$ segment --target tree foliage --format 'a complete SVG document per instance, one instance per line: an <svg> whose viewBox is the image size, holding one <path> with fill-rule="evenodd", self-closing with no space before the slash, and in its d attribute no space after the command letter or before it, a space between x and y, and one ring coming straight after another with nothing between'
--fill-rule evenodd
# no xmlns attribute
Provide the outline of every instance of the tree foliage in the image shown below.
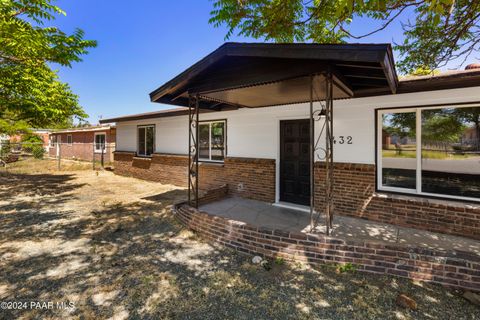
<svg viewBox="0 0 480 320"><path fill-rule="evenodd" d="M422 143L455 143L459 142L466 128L471 127L475 129L476 133L476 141L473 146L477 149L480 147L480 107L466 107L464 108L427 109L421 111L422 139ZM383 120L389 124L383 129L392 135L397 135L401 137L407 137L416 138L416 112L406 112L404 113L396 113L390 114Z"/></svg>
<svg viewBox="0 0 480 320"><path fill-rule="evenodd" d="M480 41L480 1L462 0L291 0L287 1L277 0L214 0L210 21L215 26L226 25L229 30L226 36L228 38L237 31L239 35L279 42L295 42L312 41L318 43L341 43L351 39L356 40L364 38L386 29L395 21L404 18L403 13L409 13L413 20L401 21L405 38L401 43L397 43L394 48L400 53L402 60L399 64L400 70L406 74L419 69L434 70L443 66L450 61L459 58L466 59L470 54L478 49ZM352 21L359 18L368 18L375 21L370 30L362 34L357 33L352 27Z"/></svg>
<svg viewBox="0 0 480 320"><path fill-rule="evenodd" d="M71 123L73 117L82 118L86 116L75 95L67 84L60 81L56 71L52 70L51 66L56 64L63 66L71 67L72 63L81 61L81 56L87 53L88 49L96 46L96 42L91 40L83 40L84 32L78 28L73 34L67 34L55 27L45 25L54 20L57 14L65 14L61 9L52 4L53 0L0 0L0 132L18 131L30 127L48 127Z"/></svg>

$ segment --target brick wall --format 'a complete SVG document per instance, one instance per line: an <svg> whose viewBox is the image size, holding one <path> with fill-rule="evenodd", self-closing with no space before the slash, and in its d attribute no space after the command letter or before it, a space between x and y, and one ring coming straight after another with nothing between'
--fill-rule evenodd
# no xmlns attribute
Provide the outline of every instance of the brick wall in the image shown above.
<svg viewBox="0 0 480 320"><path fill-rule="evenodd" d="M121 152L118 151L114 153L114 173L124 176L129 176L151 181L160 182L166 184L170 184L182 187L186 187L188 182L187 175L188 160L185 156L169 155L163 155L155 154L150 158L135 157L135 153L131 152Z"/></svg>
<svg viewBox="0 0 480 320"><path fill-rule="evenodd" d="M480 239L480 206L458 201L448 201L437 199L381 193L375 193L375 165L344 163L335 163L334 168L334 194L335 214L362 218L402 226L437 232L470 237L476 239ZM317 163L315 168L316 188L315 193L317 210L322 209L324 190L323 178L325 173L323 163Z"/></svg>
<svg viewBox="0 0 480 320"><path fill-rule="evenodd" d="M336 163L334 173L334 190L335 214L360 218L407 227L411 227L423 230L470 237L476 239L480 239L480 207L461 202L430 199L412 196L402 196L375 192L375 165L344 163ZM206 190L228 184L229 194L262 201L275 202L275 159L265 159L237 158L226 158L224 164L210 163L203 163L199 164L200 190ZM135 158L133 153L127 153L117 152L115 156L115 172L119 174L186 187L188 179L187 175L188 157L181 155L154 154L151 158ZM322 163L317 163L315 168L316 190L316 210L322 210L324 191L324 169Z"/></svg>
<svg viewBox="0 0 480 320"><path fill-rule="evenodd" d="M235 221L201 212L182 203L173 209L176 216L183 224L207 239L249 254L258 254L269 257L275 257L279 256L292 260L298 260L313 264L336 263L340 264L349 263L355 264L360 271L382 274L389 274L419 280L437 283L448 286L480 291L480 256L468 252L458 251L441 251L415 247L373 242L353 242L320 235L288 232L270 229L262 227L258 228L242 222Z"/></svg>
<svg viewBox="0 0 480 320"><path fill-rule="evenodd" d="M199 163L199 186L201 190L206 190L219 187L224 185L228 185L229 193L247 198L270 202L275 202L275 160L271 159L262 159L240 158L229 157L225 159L224 163ZM133 152L120 152L115 152L115 173L126 176L131 176L147 180L187 187L188 181L188 157L183 155L153 154L151 158L137 158Z"/></svg>
<svg viewBox="0 0 480 320"><path fill-rule="evenodd" d="M50 137L56 136L59 143L60 141L60 155L62 159L75 159L87 161L92 161L94 156L96 161L101 161L101 152L94 153L94 140L95 132L106 134L106 150L104 154L104 162L109 162L113 161L113 151L115 150L116 132L114 127L113 129L102 131L94 131L62 133L54 133L50 134ZM55 146L49 148L49 157L56 157L57 153L57 147ZM72 135L72 144L67 144L67 136Z"/></svg>
<svg viewBox="0 0 480 320"><path fill-rule="evenodd" d="M271 159L234 158L227 158L225 161L225 166L227 169L227 182L229 186L229 193L235 195L243 197L262 201L271 202L275 202L275 160Z"/></svg>

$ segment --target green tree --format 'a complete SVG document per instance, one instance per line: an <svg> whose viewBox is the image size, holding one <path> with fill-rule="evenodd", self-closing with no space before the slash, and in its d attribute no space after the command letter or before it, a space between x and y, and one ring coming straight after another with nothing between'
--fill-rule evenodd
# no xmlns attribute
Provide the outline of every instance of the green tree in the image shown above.
<svg viewBox="0 0 480 320"><path fill-rule="evenodd" d="M476 150L480 151L480 107L467 107L465 108L458 108L454 110L454 114L461 122L466 123L472 123L475 130L476 141L474 146Z"/></svg>
<svg viewBox="0 0 480 320"><path fill-rule="evenodd" d="M459 58L465 59L479 48L480 38L480 1L462 0L299 0L214 0L210 21L216 27L226 25L229 30L226 36L227 39L237 30L239 35L279 42L291 42L312 41L318 43L338 43L365 38L386 29L393 22L399 19L402 24L405 38L403 42L395 45L402 58L398 68L406 74L419 69L434 70L443 66L450 61ZM357 18L368 18L374 21L370 30L362 34L357 34L350 23ZM400 20L405 18L407 12L409 20Z"/></svg>
<svg viewBox="0 0 480 320"><path fill-rule="evenodd" d="M0 0L0 132L26 131L26 128L61 126L72 122L72 118L85 118L86 114L78 102L78 98L66 83L60 81L56 71L50 66L57 65L71 67L72 63L81 61L81 56L87 53L88 49L96 46L96 42L91 40L83 40L84 32L78 28L73 34L67 34L55 27L45 25L54 20L57 14L65 14L60 8L52 4L54 0Z"/></svg>

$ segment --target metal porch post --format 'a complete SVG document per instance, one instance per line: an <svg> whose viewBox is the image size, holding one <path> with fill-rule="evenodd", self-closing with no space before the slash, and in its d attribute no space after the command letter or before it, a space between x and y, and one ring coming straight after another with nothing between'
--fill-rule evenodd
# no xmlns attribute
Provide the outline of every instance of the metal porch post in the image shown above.
<svg viewBox="0 0 480 320"><path fill-rule="evenodd" d="M325 168L326 172L325 189L325 204L326 234L329 235L332 227L333 211L333 195L334 175L333 152L334 139L333 132L333 80L331 71L329 71L326 80L326 106L325 111L326 133L326 147Z"/></svg>
<svg viewBox="0 0 480 320"><path fill-rule="evenodd" d="M188 204L198 209L198 145L199 125L198 127L199 119L199 98L198 94L196 95L189 95L189 100L188 104L189 108L189 124L188 161Z"/></svg>
<svg viewBox="0 0 480 320"><path fill-rule="evenodd" d="M315 144L314 117L313 112L314 114L313 105L313 82L314 76L313 78L313 74L310 78L310 228L312 231L316 227L314 222L315 190L315 179L314 175L315 163L315 151L316 147Z"/></svg>

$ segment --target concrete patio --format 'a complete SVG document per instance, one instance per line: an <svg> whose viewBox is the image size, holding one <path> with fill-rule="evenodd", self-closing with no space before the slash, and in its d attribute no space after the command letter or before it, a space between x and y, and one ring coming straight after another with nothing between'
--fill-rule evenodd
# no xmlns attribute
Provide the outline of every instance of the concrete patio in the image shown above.
<svg viewBox="0 0 480 320"><path fill-rule="evenodd" d="M357 218L353 218L335 215L331 236L348 240L377 241L419 246L432 249L447 250L457 250L468 251L480 255L480 242L472 239L431 232L410 228L400 227L388 224L380 223ZM219 216L248 223L252 225L272 228L292 232L308 232L310 228L310 216L308 212L300 210L282 207L263 202L235 197L230 197L201 206L200 210ZM316 232L325 233L324 221L321 217Z"/></svg>

